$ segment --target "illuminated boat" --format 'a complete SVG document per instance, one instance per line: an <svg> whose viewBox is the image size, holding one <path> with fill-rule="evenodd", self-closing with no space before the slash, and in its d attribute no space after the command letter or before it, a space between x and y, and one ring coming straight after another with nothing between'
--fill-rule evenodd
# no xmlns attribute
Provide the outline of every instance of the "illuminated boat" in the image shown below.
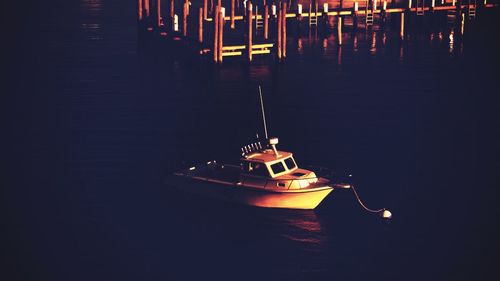
<svg viewBox="0 0 500 281"><path fill-rule="evenodd" d="M268 138L266 121L261 91L259 86L260 101L265 137L265 141L257 141L241 148L241 156L239 165L224 164L213 161L206 162L202 165L192 166L186 169L173 173L177 181L175 185L178 189L227 201L258 207L296 209L314 209L336 188L347 188L352 190L361 206L368 212L378 214L385 219L390 219L392 215L390 211L383 209L374 210L366 207L361 200L353 185L344 183L336 178L334 183L331 176L318 176L316 172L298 167L292 153L277 150L278 138Z"/></svg>
<svg viewBox="0 0 500 281"><path fill-rule="evenodd" d="M215 161L210 161L203 165L194 166L173 174L183 181L176 185L179 189L228 201L259 207L298 209L315 209L335 187L350 188L348 184L332 184L330 180L324 177L318 177L314 171L299 168L291 152L278 151L276 147L278 143L278 138L268 138L266 121L261 91L259 85L259 92L265 136L265 142L258 141L241 148L241 156L239 165L221 164Z"/></svg>
<svg viewBox="0 0 500 281"><path fill-rule="evenodd" d="M176 185L179 189L223 200L259 207L297 209L315 209L335 187L350 188L348 184L333 184L328 178L318 177L314 171L303 169L298 167L292 153L277 150L278 138L270 138L264 143L256 142L242 148L242 154L239 165L222 164L215 161L210 161L205 164L191 167L175 173L183 181Z"/></svg>

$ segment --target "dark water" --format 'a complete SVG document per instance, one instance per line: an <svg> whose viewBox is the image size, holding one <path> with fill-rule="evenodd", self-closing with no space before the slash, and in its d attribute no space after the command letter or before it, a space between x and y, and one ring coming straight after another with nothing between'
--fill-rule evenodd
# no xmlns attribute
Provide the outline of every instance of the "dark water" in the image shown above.
<svg viewBox="0 0 500 281"><path fill-rule="evenodd" d="M286 64L276 64L270 59L257 59L252 66L233 60L219 68L179 54L166 55L169 49L138 41L134 1L87 1L59 1L29 6L21 19L12 17L22 9L6 9L3 58L7 69L2 97L5 101L4 160L6 176L2 189L2 273L11 280L437 280L495 280L499 248L496 211L498 180L495 131L498 127L498 11L480 14L476 22L466 26L463 38L455 28L453 44L449 42L452 24L412 23L407 40L400 44L397 24L391 29L345 34L343 47L338 48L335 37L303 35L301 44L294 38ZM299 164L323 165L353 174L359 191L369 206L389 208L395 216L390 224L363 212L348 190L334 191L315 212L257 209L218 203L173 192L165 178L184 161L216 159L237 160L240 146L248 143L261 128L256 86L263 85L270 132L280 138L280 149L293 151Z"/></svg>

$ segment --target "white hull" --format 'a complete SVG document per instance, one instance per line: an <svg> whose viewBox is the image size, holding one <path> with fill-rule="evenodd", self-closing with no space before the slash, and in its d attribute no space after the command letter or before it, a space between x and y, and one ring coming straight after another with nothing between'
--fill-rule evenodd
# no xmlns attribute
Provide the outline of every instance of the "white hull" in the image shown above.
<svg viewBox="0 0 500 281"><path fill-rule="evenodd" d="M205 196L222 200L232 202L258 207L275 208L300 209L315 209L322 201L334 188L327 185L319 187L296 190L274 190L244 186L220 181L203 179L194 177L176 176L177 180L175 186L180 190L198 194Z"/></svg>

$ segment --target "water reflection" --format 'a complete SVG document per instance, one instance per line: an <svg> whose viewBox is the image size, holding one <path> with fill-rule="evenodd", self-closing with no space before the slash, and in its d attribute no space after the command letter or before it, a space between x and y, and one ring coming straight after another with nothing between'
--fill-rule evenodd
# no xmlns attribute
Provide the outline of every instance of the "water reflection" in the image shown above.
<svg viewBox="0 0 500 281"><path fill-rule="evenodd" d="M372 55L376 54L377 50L376 45L376 40L377 36L376 32L373 32L372 35L371 45L370 52Z"/></svg>
<svg viewBox="0 0 500 281"><path fill-rule="evenodd" d="M97 13L102 11L103 9L103 5L101 0L83 0L80 2L80 6L82 9L82 11L84 11L92 13Z"/></svg>
<svg viewBox="0 0 500 281"><path fill-rule="evenodd" d="M357 34L355 34L353 40L353 51L356 52L358 51L358 39Z"/></svg>
<svg viewBox="0 0 500 281"><path fill-rule="evenodd" d="M309 251L319 251L326 242L327 240L327 236L316 213L313 211L296 211L294 212L290 211L288 212L273 212L269 214L270 222L276 226L277 234L291 242L300 244L298 245Z"/></svg>
<svg viewBox="0 0 500 281"><path fill-rule="evenodd" d="M340 46L338 47L337 56L337 60L339 65L343 64L342 63L342 46Z"/></svg>
<svg viewBox="0 0 500 281"><path fill-rule="evenodd" d="M403 44L400 45L399 54L399 63L403 63L404 55L404 49Z"/></svg>
<svg viewBox="0 0 500 281"><path fill-rule="evenodd" d="M454 30L452 29L449 36L449 52L452 53L454 49Z"/></svg>
<svg viewBox="0 0 500 281"><path fill-rule="evenodd" d="M80 25L80 29L85 35L87 39L92 40L99 40L103 39L101 32L101 22L96 22L97 18L101 15L103 9L103 5L101 0L82 0L80 3L80 9L83 15L83 21Z"/></svg>

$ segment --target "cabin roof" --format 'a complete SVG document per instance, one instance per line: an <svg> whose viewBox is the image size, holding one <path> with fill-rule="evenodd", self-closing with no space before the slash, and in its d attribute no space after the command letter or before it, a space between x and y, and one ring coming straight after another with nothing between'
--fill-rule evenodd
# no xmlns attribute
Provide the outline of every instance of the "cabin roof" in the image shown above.
<svg viewBox="0 0 500 281"><path fill-rule="evenodd" d="M277 157L272 149L265 149L267 150L258 151L247 154L245 157L241 158L241 160L249 161L266 163L267 162L273 162L277 160L284 159L293 155L290 152L278 151L278 157Z"/></svg>

